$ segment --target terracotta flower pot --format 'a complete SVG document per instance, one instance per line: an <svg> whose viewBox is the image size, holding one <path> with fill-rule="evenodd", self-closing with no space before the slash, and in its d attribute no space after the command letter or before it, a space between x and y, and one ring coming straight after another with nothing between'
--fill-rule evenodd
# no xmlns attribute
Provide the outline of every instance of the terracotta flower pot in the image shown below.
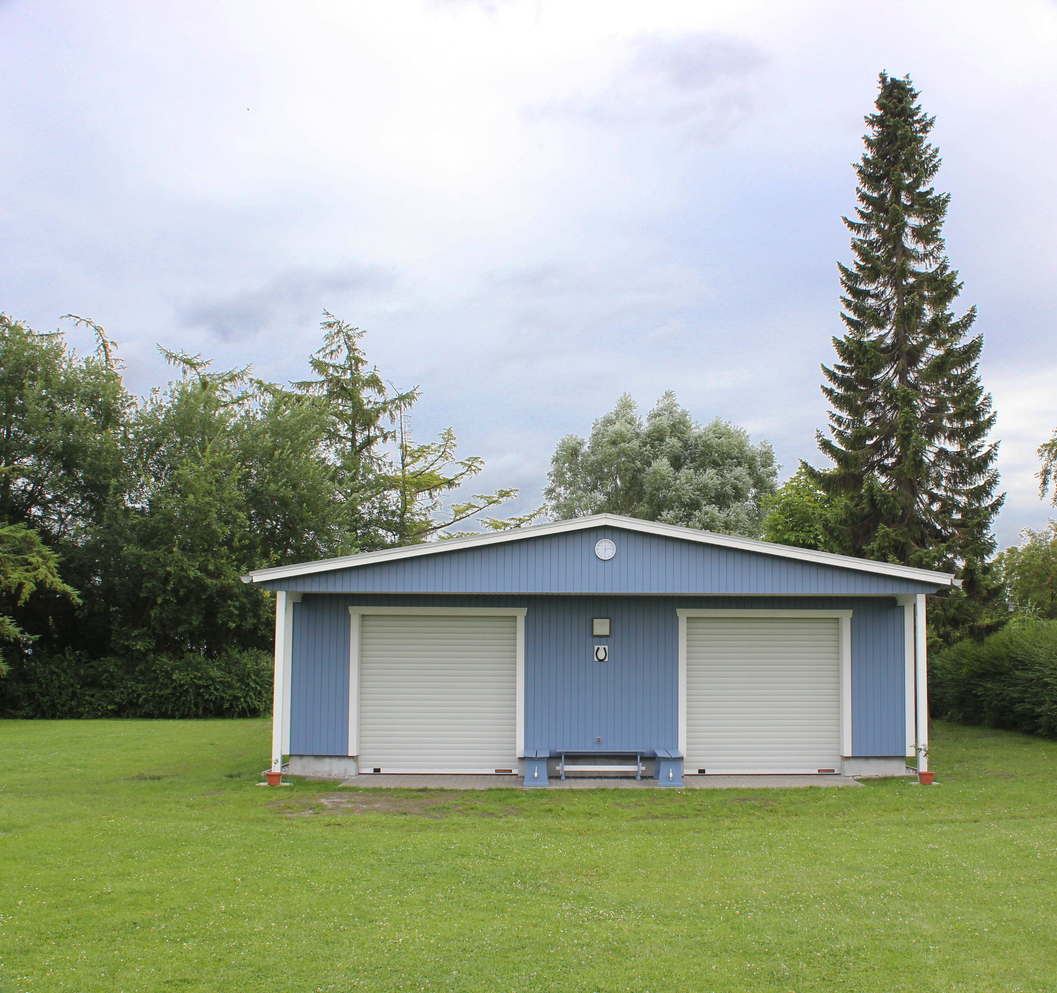
<svg viewBox="0 0 1057 993"><path fill-rule="evenodd" d="M282 773L278 771L267 771L265 774L268 785L273 786L277 786L281 784Z"/></svg>
<svg viewBox="0 0 1057 993"><path fill-rule="evenodd" d="M931 785L934 781L934 771L920 771L918 774L919 782L923 785Z"/></svg>

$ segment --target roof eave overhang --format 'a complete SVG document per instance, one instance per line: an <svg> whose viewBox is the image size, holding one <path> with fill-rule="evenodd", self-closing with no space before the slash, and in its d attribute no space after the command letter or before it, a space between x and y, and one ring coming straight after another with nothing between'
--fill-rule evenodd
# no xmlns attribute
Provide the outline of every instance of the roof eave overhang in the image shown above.
<svg viewBox="0 0 1057 993"><path fill-rule="evenodd" d="M953 574L943 573L783 545L752 539L608 514L601 514L516 529L381 550L324 560L256 570L240 578L246 583L260 583L420 557L605 526L777 557L944 586L962 586Z"/></svg>

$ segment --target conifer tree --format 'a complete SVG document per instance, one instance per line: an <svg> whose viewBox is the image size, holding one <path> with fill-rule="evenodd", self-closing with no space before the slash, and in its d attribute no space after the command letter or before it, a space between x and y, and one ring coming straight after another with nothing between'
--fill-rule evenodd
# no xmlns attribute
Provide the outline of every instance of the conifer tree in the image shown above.
<svg viewBox="0 0 1057 993"><path fill-rule="evenodd" d="M830 403L830 438L818 433L819 448L835 465L813 474L816 482L833 500L829 525L835 550L846 554L919 567L962 572L969 597L981 595L986 561L996 548L991 525L1005 496L997 495L996 445L987 440L995 420L990 395L983 391L978 370L983 336L969 335L976 316L975 307L957 318L951 310L963 285L946 257L942 229L950 197L932 187L941 162L937 149L926 141L935 120L923 113L910 78L892 79L882 72L875 113L866 117L865 153L856 168L858 182L855 218L843 218L852 235L853 266L839 265L846 335L833 339L838 361L822 370L828 383L821 388Z"/></svg>

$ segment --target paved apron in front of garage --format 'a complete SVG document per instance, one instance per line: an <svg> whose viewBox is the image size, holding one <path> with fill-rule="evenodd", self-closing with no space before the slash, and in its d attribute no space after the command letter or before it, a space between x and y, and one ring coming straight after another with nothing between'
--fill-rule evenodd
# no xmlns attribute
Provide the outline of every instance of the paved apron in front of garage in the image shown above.
<svg viewBox="0 0 1057 993"><path fill-rule="evenodd" d="M365 774L347 779L341 785L368 788L450 789L455 790L502 788L524 788L521 775L426 775L404 774ZM730 775L684 776L684 789L734 789L857 786L862 785L850 776L830 775ZM658 788L657 780L651 779L570 777L564 781L551 776L548 789L581 789L596 788L613 789Z"/></svg>

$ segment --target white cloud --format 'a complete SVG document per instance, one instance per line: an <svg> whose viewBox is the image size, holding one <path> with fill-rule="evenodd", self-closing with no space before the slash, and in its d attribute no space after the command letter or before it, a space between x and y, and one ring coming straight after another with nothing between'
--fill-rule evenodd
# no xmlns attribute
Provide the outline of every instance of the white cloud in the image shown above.
<svg viewBox="0 0 1057 993"><path fill-rule="evenodd" d="M1046 368L1008 370L991 376L989 384L998 416L995 436L1001 439L1000 460L1002 484L1008 495L1003 513L1003 526L999 533L1003 546L1014 543L1019 530L1026 527L1039 528L1057 512L1049 503L1053 490L1045 500L1040 498L1038 474L1041 462L1038 447L1050 439L1057 428L1057 405L1054 401L1054 384L1057 380L1057 365Z"/></svg>
<svg viewBox="0 0 1057 993"><path fill-rule="evenodd" d="M523 484L535 501L558 437L582 432L627 389L646 408L670 387L700 421L722 415L773 441L786 471L815 456L814 431L826 424L818 364L831 361L830 335L841 333L835 261L850 254L840 215L853 207L855 161L879 70L910 74L921 88L945 162L937 184L952 193L947 245L986 338L984 382L996 395L1007 503L999 534L1004 543L1049 512L1036 494L1034 450L1057 423L1045 370L1057 368L1056 195L1051 184L1057 129L1045 126L1057 97L1057 6L1044 0L855 3L833 0L642 4L639 0L310 2L24 2L0 5L0 51L6 88L0 100L0 308L45 328L71 309L101 322L121 343L131 385L142 392L167 375L154 342L212 356L220 367L254 362L259 375L303 377L323 307L370 331L364 345L388 379L424 390L415 426L424 435L454 424L464 448L490 462L483 485Z"/></svg>
<svg viewBox="0 0 1057 993"><path fill-rule="evenodd" d="M730 136L753 112L756 97L753 77L769 62L762 50L739 39L713 33L696 33L669 38L645 34L628 41L626 58L617 66L610 82L599 91L586 96L566 97L525 109L528 119L550 116L649 133L659 128L672 128L683 138L717 144Z"/></svg>

